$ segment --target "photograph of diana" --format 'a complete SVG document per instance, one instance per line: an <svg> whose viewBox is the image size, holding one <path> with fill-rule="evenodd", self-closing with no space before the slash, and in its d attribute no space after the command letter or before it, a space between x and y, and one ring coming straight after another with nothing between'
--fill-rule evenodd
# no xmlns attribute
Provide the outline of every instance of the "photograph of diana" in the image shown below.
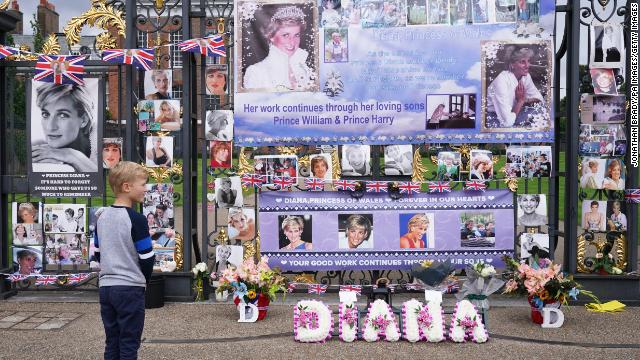
<svg viewBox="0 0 640 360"><path fill-rule="evenodd" d="M583 94L581 98L580 117L582 123L590 124L593 123L624 123L626 116L626 95L608 96L596 96L589 94Z"/></svg>
<svg viewBox="0 0 640 360"><path fill-rule="evenodd" d="M99 78L87 78L84 85L62 85L33 81L31 85L30 114L30 139L31 163L33 172L98 172L99 145L98 140L98 118Z"/></svg>
<svg viewBox="0 0 640 360"><path fill-rule="evenodd" d="M36 202L12 202L12 224L22 223L27 224L41 223L42 218L41 213L41 207L40 203Z"/></svg>
<svg viewBox="0 0 640 360"><path fill-rule="evenodd" d="M477 150L473 149L475 150L471 150L470 163L470 169L469 180L491 180L493 176L493 164L492 155L491 151L485 150Z"/></svg>
<svg viewBox="0 0 640 360"><path fill-rule="evenodd" d="M483 113L482 131L521 131L525 129L533 131L546 131L553 127L550 117L551 71L551 43L547 41L523 44L517 44L498 41L484 41L481 46L483 100Z"/></svg>
<svg viewBox="0 0 640 360"><path fill-rule="evenodd" d="M232 142L228 141L210 141L210 166L213 168L222 168L226 169L231 168L232 150Z"/></svg>
<svg viewBox="0 0 640 360"><path fill-rule="evenodd" d="M614 201L607 202L607 222L609 231L619 231L623 232L627 230L627 218L625 214L625 207L622 201L616 200Z"/></svg>
<svg viewBox="0 0 640 360"><path fill-rule="evenodd" d="M580 180L580 187L586 189L602 189L605 174L606 160L595 158L587 157L582 159L582 174Z"/></svg>
<svg viewBox="0 0 640 360"><path fill-rule="evenodd" d="M609 95L613 96L618 95L617 86L613 69L603 68L591 68L590 72L594 94L599 95Z"/></svg>
<svg viewBox="0 0 640 360"><path fill-rule="evenodd" d="M620 159L607 159L605 177L602 184L602 188L607 190L620 191L625 189L625 167L623 161Z"/></svg>
<svg viewBox="0 0 640 360"><path fill-rule="evenodd" d="M16 274L25 275L40 272L42 269L42 246L37 246L19 247L15 246L12 248L13 258L13 266Z"/></svg>
<svg viewBox="0 0 640 360"><path fill-rule="evenodd" d="M537 260L541 258L549 258L549 234L531 233L525 233L520 236L520 259L525 260L531 259L533 263L537 263Z"/></svg>
<svg viewBox="0 0 640 360"><path fill-rule="evenodd" d="M315 154L310 156L310 176L317 178L331 181L333 172L332 165L332 160L330 154Z"/></svg>
<svg viewBox="0 0 640 360"><path fill-rule="evenodd" d="M259 0L258 9L248 10L247 2L240 2L238 8L242 12L252 12L239 14L238 29L237 33L242 34L237 48L239 81L238 92L263 92L319 91L318 22L318 10L315 3L296 0L285 3L276 3Z"/></svg>
<svg viewBox="0 0 640 360"><path fill-rule="evenodd" d="M438 161L437 174L438 180L443 181L455 181L459 180L460 174L461 157L461 153L455 152L442 151L438 153Z"/></svg>
<svg viewBox="0 0 640 360"><path fill-rule="evenodd" d="M341 167L343 176L367 176L371 175L370 160L370 145L342 145Z"/></svg>
<svg viewBox="0 0 640 360"><path fill-rule="evenodd" d="M622 25L610 23L592 23L590 27L591 54L590 59L590 67L595 68L618 68L622 67L622 60L624 52L624 46L623 31Z"/></svg>
<svg viewBox="0 0 640 360"><path fill-rule="evenodd" d="M239 176L232 176L234 177L222 178L215 178L215 193L217 205L222 208L242 207L243 203L243 197L240 178Z"/></svg>
<svg viewBox="0 0 640 360"><path fill-rule="evenodd" d="M413 149L412 145L387 145L384 149L384 174L392 176L397 175L404 176L413 174Z"/></svg>
<svg viewBox="0 0 640 360"><path fill-rule="evenodd" d="M205 138L208 140L231 141L233 137L233 126L234 122L233 113L231 110L213 110L211 111L207 111L205 125Z"/></svg>
<svg viewBox="0 0 640 360"><path fill-rule="evenodd" d="M489 19L489 11L488 0L471 0L472 14L473 23L476 24L488 23Z"/></svg>
<svg viewBox="0 0 640 360"><path fill-rule="evenodd" d="M517 196L518 210L518 214L517 223L519 226L532 227L547 225L548 221L547 213L546 196L545 194L523 194Z"/></svg>
<svg viewBox="0 0 640 360"><path fill-rule="evenodd" d="M180 131L182 119L180 115L180 100L155 100L154 103L154 110L155 122L160 124L160 131Z"/></svg>
<svg viewBox="0 0 640 360"><path fill-rule="evenodd" d="M494 8L495 22L516 22L516 4L518 0L495 0L494 4L495 4Z"/></svg>
<svg viewBox="0 0 640 360"><path fill-rule="evenodd" d="M252 240L255 236L255 213L254 209L246 208L234 208L229 208L228 217L228 235L230 240L238 240L243 241Z"/></svg>
<svg viewBox="0 0 640 360"><path fill-rule="evenodd" d="M43 241L42 234L42 228L41 224L24 224L20 223L18 224L13 224L12 229L13 241L13 245L21 246L34 245L42 245Z"/></svg>
<svg viewBox="0 0 640 360"><path fill-rule="evenodd" d="M279 237L279 243L281 252L282 251L312 250L312 219L311 215L281 215L277 217L280 224Z"/></svg>
<svg viewBox="0 0 640 360"><path fill-rule="evenodd" d="M228 76L227 78L228 69L226 64L215 64L213 65L208 65L205 71L205 75L206 95L212 95L221 96L227 94L228 84Z"/></svg>
<svg viewBox="0 0 640 360"><path fill-rule="evenodd" d="M582 204L582 228L586 231L593 231L597 232L602 231L606 231L607 219L606 220L607 201L593 201L585 200Z"/></svg>
<svg viewBox="0 0 640 360"><path fill-rule="evenodd" d="M144 79L144 87L145 99L150 100L166 100L171 99L172 79L172 71L164 69L156 69L154 70L146 71Z"/></svg>
<svg viewBox="0 0 640 360"><path fill-rule="evenodd" d="M426 125L426 129L451 129L472 128L476 127L476 94L426 94L426 114L427 118Z"/></svg>
<svg viewBox="0 0 640 360"><path fill-rule="evenodd" d="M172 167L173 147L173 137L167 136L160 137L156 136L154 137L146 137L146 166L151 167Z"/></svg>
<svg viewBox="0 0 640 360"><path fill-rule="evenodd" d="M122 157L122 150L123 138L103 138L103 142L102 159L104 169L111 169L121 161Z"/></svg>
<svg viewBox="0 0 640 360"><path fill-rule="evenodd" d="M423 248L435 248L434 214L430 213L419 213L417 214L399 214L400 232L400 248L404 249Z"/></svg>
<svg viewBox="0 0 640 360"><path fill-rule="evenodd" d="M363 249L370 249L374 248L373 239L373 214L338 214L338 223L339 249L346 249L350 250Z"/></svg>

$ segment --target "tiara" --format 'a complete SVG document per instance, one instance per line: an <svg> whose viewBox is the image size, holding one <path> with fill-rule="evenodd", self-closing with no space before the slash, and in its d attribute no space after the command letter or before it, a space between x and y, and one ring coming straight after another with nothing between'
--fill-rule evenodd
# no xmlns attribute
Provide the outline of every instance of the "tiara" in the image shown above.
<svg viewBox="0 0 640 360"><path fill-rule="evenodd" d="M271 21L287 19L293 18L297 18L304 21L305 15L302 10L295 6L288 6L279 9L275 12L271 19Z"/></svg>

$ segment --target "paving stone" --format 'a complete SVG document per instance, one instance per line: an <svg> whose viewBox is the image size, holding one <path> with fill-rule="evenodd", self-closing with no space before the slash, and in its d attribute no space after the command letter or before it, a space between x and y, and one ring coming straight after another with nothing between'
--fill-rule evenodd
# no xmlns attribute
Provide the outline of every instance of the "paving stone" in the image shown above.
<svg viewBox="0 0 640 360"><path fill-rule="evenodd" d="M21 322L24 323L32 323L41 324L51 319L49 318L31 317Z"/></svg>
<svg viewBox="0 0 640 360"><path fill-rule="evenodd" d="M20 322L24 320L30 316L22 316L15 314L4 318L0 319L0 322L11 322L15 323Z"/></svg>
<svg viewBox="0 0 640 360"><path fill-rule="evenodd" d="M1 319L8 316L12 315L16 312L14 311L0 311L0 319Z"/></svg>
<svg viewBox="0 0 640 360"><path fill-rule="evenodd" d="M36 314L38 312L18 312L13 315L21 316L30 317Z"/></svg>
<svg viewBox="0 0 640 360"><path fill-rule="evenodd" d="M36 323L21 322L13 326L11 329L26 330L34 329L34 328L40 324Z"/></svg>
<svg viewBox="0 0 640 360"><path fill-rule="evenodd" d="M65 326L68 322L67 320L59 319L53 319L41 324L36 327L37 330L46 330L59 329Z"/></svg>
<svg viewBox="0 0 640 360"><path fill-rule="evenodd" d="M69 320L73 320L77 318L83 314L80 313L62 313L56 316L56 318L60 319Z"/></svg>
<svg viewBox="0 0 640 360"><path fill-rule="evenodd" d="M0 329L5 329L9 328L17 323L13 322L10 322L0 321Z"/></svg>
<svg viewBox="0 0 640 360"><path fill-rule="evenodd" d="M53 312L40 312L35 315L34 316L46 318L52 318L56 317L61 313Z"/></svg>

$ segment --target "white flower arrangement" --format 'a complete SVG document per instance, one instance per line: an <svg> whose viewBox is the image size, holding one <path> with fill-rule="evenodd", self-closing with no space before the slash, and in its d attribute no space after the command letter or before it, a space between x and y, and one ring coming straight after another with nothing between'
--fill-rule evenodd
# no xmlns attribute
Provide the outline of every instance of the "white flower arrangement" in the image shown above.
<svg viewBox="0 0 640 360"><path fill-rule="evenodd" d="M416 342L422 340L426 340L430 342L440 342L445 340L444 331L443 311L439 303L431 302L426 305L416 299L412 299L403 303L402 309L404 338L410 342Z"/></svg>
<svg viewBox="0 0 640 360"><path fill-rule="evenodd" d="M368 313L363 324L362 337L368 342L374 342L379 340L380 335L384 336L386 341L393 342L398 341L400 337L400 333L397 320L390 307L384 300L379 299L370 304L368 311Z"/></svg>
<svg viewBox="0 0 640 360"><path fill-rule="evenodd" d="M339 306L339 338L346 342L352 342L357 339L358 325L358 309L355 303L343 303L341 302Z"/></svg>
<svg viewBox="0 0 640 360"><path fill-rule="evenodd" d="M197 264L192 268L192 271L194 275L194 277L196 277L201 274L205 274L207 271L207 267L206 263L202 262L201 262Z"/></svg>
<svg viewBox="0 0 640 360"><path fill-rule="evenodd" d="M324 342L332 337L333 325L333 318L331 310L321 301L311 300L303 300L298 302L294 310L293 320L294 324L294 337L296 341L305 342Z"/></svg>
<svg viewBox="0 0 640 360"><path fill-rule="evenodd" d="M456 307L452 316L449 335L450 339L455 342L463 342L469 339L477 343L485 343L488 339L488 334L480 316L475 307L469 300L462 300L456 304Z"/></svg>

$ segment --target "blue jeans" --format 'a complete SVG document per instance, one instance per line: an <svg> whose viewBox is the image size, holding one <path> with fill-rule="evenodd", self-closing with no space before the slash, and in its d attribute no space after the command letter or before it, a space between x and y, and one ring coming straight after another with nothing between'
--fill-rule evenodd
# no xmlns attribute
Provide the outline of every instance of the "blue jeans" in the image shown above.
<svg viewBox="0 0 640 360"><path fill-rule="evenodd" d="M99 294L101 314L106 336L104 356L104 360L114 360L137 359L137 353L140 346L142 333L144 328L145 308L145 288L134 286L106 286L99 289Z"/></svg>

